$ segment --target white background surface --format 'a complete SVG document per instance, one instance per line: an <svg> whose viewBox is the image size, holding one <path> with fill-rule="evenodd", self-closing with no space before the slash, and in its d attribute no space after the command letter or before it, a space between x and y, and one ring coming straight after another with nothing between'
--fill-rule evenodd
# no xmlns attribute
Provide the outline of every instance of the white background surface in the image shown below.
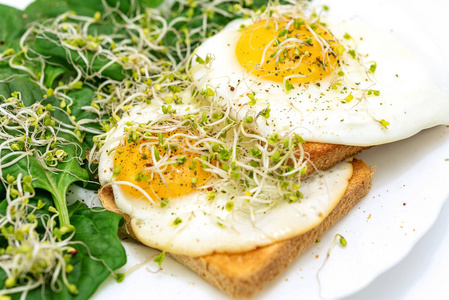
<svg viewBox="0 0 449 300"><path fill-rule="evenodd" d="M383 300L396 299L419 300L426 299L449 299L449 289L447 288L449 280L449 204L446 202L436 222L433 226L404 259L395 266L377 278L368 287L353 295L342 299L351 300L360 300L358 299L370 300L385 299Z"/></svg>
<svg viewBox="0 0 449 300"><path fill-rule="evenodd" d="M405 258L394 266L397 261L391 263L392 268L381 275L365 288L353 295L343 299L355 300L360 299L449 299L449 291L446 287L449 283L449 203L443 206L440 215L431 229L419 241ZM449 128L440 127L423 133L409 142L405 141L394 145L387 145L382 148L373 149L362 155L369 164L383 164L378 166L378 174L391 172L390 176L375 176L375 183L380 191L387 184L386 180L401 180L399 171L410 168L419 160L422 165L422 172L415 172L414 185L404 187L420 193L431 195L434 189L449 191L449 161L444 160L449 157ZM374 13L367 19L373 24L377 23L381 27L393 24L399 28L405 24L412 26L435 28L435 32L429 36L409 36L415 45L426 53L426 41L431 39L435 52L430 51L432 55L426 54L422 57L428 59L441 75L439 79L443 83L448 77L449 64L447 60L449 56L443 49L447 49L448 43L445 39L445 32L449 27L449 21L446 15L449 10L449 4L445 1L407 1L403 0L387 1L328 1L331 5L331 12L344 14L343 8L348 8L355 13L359 10L370 11L369 5L377 6L376 11L384 11L381 15ZM427 153L433 148L427 148L427 136L434 137L439 136L438 141L429 146L442 147L438 152L438 157L429 158L433 163L437 158L439 164L443 164L439 173L433 173L426 169L426 161L422 161L420 154ZM125 294L135 288L132 281L126 280L127 286L121 286L109 281L96 296L100 298L103 291L116 288ZM174 274L166 274L158 274L153 277L157 284L161 279L161 275L171 276L181 285L176 288L183 287L190 288L195 283L185 282ZM404 157L399 164L382 160L381 155L388 155L393 152ZM1 0L0 2L20 7L24 7L30 0ZM139 253L135 250L136 260L142 261L153 250L145 250ZM433 177L438 185L434 186L418 186L420 181L433 182ZM382 218L376 212L370 220L382 224ZM171 262L167 262L166 270L174 270L179 267ZM355 228L346 233L342 231L351 246L351 231L358 230ZM403 23L399 22L395 23L395 15L410 21ZM376 195L370 194L366 200L374 202ZM433 201L432 197L423 197L421 201ZM337 249L338 253L347 253L352 248L347 248L343 252ZM146 298L154 298L155 294L151 295L150 289ZM413 216L419 223L420 217L419 213ZM362 212L355 210L348 217ZM427 178L420 179L423 173L427 174ZM273 286L268 286L268 292L273 291ZM402 209L413 211L406 206ZM345 260L340 260L344 268ZM181 288L179 295L184 295ZM384 259L389 259L387 254Z"/></svg>

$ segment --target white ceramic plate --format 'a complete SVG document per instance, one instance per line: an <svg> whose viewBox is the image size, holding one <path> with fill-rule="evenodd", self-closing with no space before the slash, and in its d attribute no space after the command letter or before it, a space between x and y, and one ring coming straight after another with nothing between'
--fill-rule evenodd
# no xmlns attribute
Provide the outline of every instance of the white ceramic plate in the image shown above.
<svg viewBox="0 0 449 300"><path fill-rule="evenodd" d="M435 221L442 206L449 195L448 175L449 169L449 128L441 126L423 132L407 140L373 148L358 156L377 168L371 192L345 217L325 234L319 243L311 247L280 276L256 296L261 299L280 297L286 299L299 299L340 298L353 294L367 285L382 273L392 267L404 258ZM342 0L331 2L331 14L346 18L360 18L370 24L386 31L392 31L399 38L419 52L438 76L441 83L448 79L449 55L445 53L445 41L439 38L449 26L443 12L449 11L448 3L441 1L428 1L425 6L419 1L384 0L371 2L351 0ZM192 272L170 259L165 259L162 272L152 273L157 267L150 260L159 253L128 240L123 240L128 254L128 262L123 271L137 264L147 261L143 266L127 276L122 284L117 284L112 278L104 283L95 295L94 299L149 298L167 299L177 297L203 299L224 299L228 298ZM338 233L344 235L348 242L346 247L335 247L325 265L318 274L334 236ZM30 0L2 0L1 2L23 8ZM426 21L433 25L433 30L422 35ZM424 35L426 43L421 42Z"/></svg>
<svg viewBox="0 0 449 300"><path fill-rule="evenodd" d="M373 181L373 188L367 196L323 236L321 242L311 247L280 276L257 295L257 299L272 299L277 296L286 299L318 299L322 297L326 299L340 298L355 293L367 285L379 275L393 266L406 256L415 244L427 231L436 219L449 194L448 180L449 168L449 128L442 126L423 131L410 139L373 148L358 156L371 165L375 165L377 170ZM193 272L170 259L166 259L161 272L151 273L158 268L154 263L149 262L128 276L122 284L118 284L111 280L105 283L95 295L95 299L104 299L137 296L160 297L164 299L179 297L202 299L229 299L227 297L204 281ZM126 240L124 243L128 253L129 262L123 269L124 271L133 266L157 255L156 251ZM338 246L334 248L329 259L318 274L334 237L336 233L344 235L349 244L344 248Z"/></svg>

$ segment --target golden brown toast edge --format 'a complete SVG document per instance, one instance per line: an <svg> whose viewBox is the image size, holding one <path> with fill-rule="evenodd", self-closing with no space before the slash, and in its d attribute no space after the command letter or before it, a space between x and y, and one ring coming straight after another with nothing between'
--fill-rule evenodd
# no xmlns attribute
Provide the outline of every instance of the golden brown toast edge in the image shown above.
<svg viewBox="0 0 449 300"><path fill-rule="evenodd" d="M319 226L304 234L291 239L260 248L242 254L215 254L199 257L191 257L180 255L171 255L178 261L193 270L206 280L234 298L248 298L252 296L281 273L294 260L311 245L324 234L327 229L348 213L351 208L368 193L372 183L373 168L368 167L364 161L353 159L353 175L350 180L347 190L337 206ZM112 189L106 188L100 192L99 197L105 208L122 214L125 218L125 224L129 224L130 218L119 211L115 204ZM135 238L129 225L125 230L129 235Z"/></svg>
<svg viewBox="0 0 449 300"><path fill-rule="evenodd" d="M303 177L307 177L313 173L317 170L326 170L332 167L347 158L355 156L358 153L362 151L370 148L371 147L356 146L352 146L333 144L320 143L312 142L308 142L302 145L303 149L306 154L306 158L308 158L307 171Z"/></svg>

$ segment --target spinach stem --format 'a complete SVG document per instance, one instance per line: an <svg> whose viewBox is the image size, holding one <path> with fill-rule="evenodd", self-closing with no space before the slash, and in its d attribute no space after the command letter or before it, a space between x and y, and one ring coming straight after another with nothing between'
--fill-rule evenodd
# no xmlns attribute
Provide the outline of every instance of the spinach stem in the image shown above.
<svg viewBox="0 0 449 300"><path fill-rule="evenodd" d="M70 221L66 202L65 197L61 197L57 190L54 190L52 194L54 202L54 203L59 214L58 218L59 218L60 223L60 227L66 226L70 225Z"/></svg>
<svg viewBox="0 0 449 300"><path fill-rule="evenodd" d="M51 190L50 192L54 201L54 203L59 214L58 218L60 222L60 227L66 226L70 226L70 221L68 211L65 195L66 195L67 189L62 188L62 190L57 187L52 179L48 174L49 173L45 172L44 173L47 178L47 179L51 186Z"/></svg>

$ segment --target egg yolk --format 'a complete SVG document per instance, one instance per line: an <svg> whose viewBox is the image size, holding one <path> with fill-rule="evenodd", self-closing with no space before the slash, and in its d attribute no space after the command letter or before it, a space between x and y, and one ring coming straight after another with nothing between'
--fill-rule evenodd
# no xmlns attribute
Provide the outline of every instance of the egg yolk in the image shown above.
<svg viewBox="0 0 449 300"><path fill-rule="evenodd" d="M283 21L271 21L264 20L253 24L244 28L236 46L236 53L239 63L249 72L259 77L276 82L283 82L284 78L288 76L288 82L293 83L303 83L319 80L329 75L335 68L338 62L337 52L338 44L330 32L320 25L310 24L305 23L299 20Z"/></svg>
<svg viewBox="0 0 449 300"><path fill-rule="evenodd" d="M156 202L184 196L194 191L195 187L204 184L212 175L201 167L200 156L185 149L185 140L181 137L170 140L170 146L171 150L170 155L173 159L174 163L160 168L161 174L148 170L143 169L153 166L151 146L144 145L145 141L141 141L134 143L127 143L125 147L119 146L117 149L114 158L114 171L117 166L120 166L120 172L115 178L116 181L124 181L132 183L143 189ZM122 185L122 190L133 197L142 197L142 193L132 186ZM159 153L159 157L167 156L167 144L163 145L160 144L155 147ZM174 134L174 132L163 136L167 137Z"/></svg>

